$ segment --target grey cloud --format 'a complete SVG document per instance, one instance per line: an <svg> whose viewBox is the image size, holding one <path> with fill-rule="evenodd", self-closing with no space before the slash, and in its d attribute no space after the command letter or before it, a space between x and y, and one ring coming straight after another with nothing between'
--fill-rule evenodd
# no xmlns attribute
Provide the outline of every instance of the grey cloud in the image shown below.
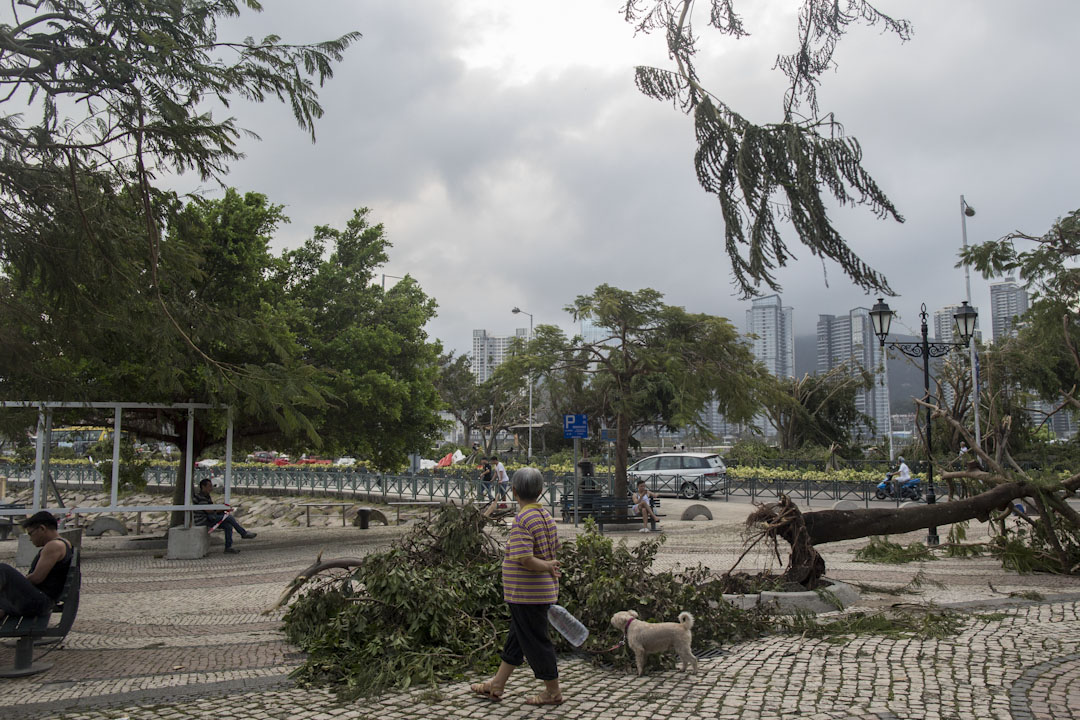
<svg viewBox="0 0 1080 720"><path fill-rule="evenodd" d="M321 95L328 114L317 126L318 144L309 144L281 107L235 107L244 122L263 136L229 178L239 189L263 191L285 205L294 222L280 241L294 246L317 224L341 225L355 206L370 206L394 242L387 274L413 274L440 303L440 316L429 329L450 347L465 351L474 326L508 333L522 321L508 311L515 305L569 328L562 306L604 281L630 289L649 286L689 309L723 314L741 325L747 303L733 296L718 205L696 185L692 119L636 93L631 67L548 72L525 84L507 84L495 70L471 71L457 58L457 48L478 26L464 24L453 3L327 2L312 5L272 1L249 33L274 30L291 40L314 40L353 28L365 33ZM970 242L992 239L1016 228L1040 233L1057 216L1075 207L1076 99L1069 74L1080 58L1071 36L1080 19L1080 5L1064 2L1022 4L998 0L902 5L915 24L915 38L906 45L863 29L842 41L836 74L825 78L820 99L863 144L867 165L908 220L903 225L878 220L862 208L836 208L832 214L863 260L885 273L900 297L889 301L912 324L921 301L933 308L962 299L963 273L952 267L960 244L959 194L963 193L979 212L968 224ZM704 32L706 81L727 101L759 123L778 120L783 83L771 69L776 52L789 50L795 27L780 24L780 38L766 46L774 20L764 16L753 37L720 54L714 50L729 41ZM779 272L785 303L794 306L799 333L812 332L817 316L873 303L833 266L824 265L792 239L798 260ZM974 302L988 310L987 283L973 279Z"/></svg>

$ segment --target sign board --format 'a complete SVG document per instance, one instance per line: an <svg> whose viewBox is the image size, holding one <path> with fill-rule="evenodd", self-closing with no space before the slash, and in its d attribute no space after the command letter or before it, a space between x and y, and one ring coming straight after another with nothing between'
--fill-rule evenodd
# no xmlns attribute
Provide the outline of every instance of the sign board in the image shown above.
<svg viewBox="0 0 1080 720"><path fill-rule="evenodd" d="M587 415L583 414L566 414L563 419L563 423L564 439L571 439L575 438L584 439L588 438L588 432Z"/></svg>
<svg viewBox="0 0 1080 720"><path fill-rule="evenodd" d="M604 427L606 428L601 428L600 435L600 440L607 442L616 442L617 436L616 430L613 428L608 428Z"/></svg>

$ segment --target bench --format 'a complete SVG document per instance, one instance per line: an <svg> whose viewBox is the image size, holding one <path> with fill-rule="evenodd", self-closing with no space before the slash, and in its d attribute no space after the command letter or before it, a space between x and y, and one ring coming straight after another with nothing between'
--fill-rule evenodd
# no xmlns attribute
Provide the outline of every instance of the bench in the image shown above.
<svg viewBox="0 0 1080 720"><path fill-rule="evenodd" d="M632 514L632 502L630 498L619 498L604 495L582 493L580 506L576 507L580 518L593 518L602 533L606 524L641 524L641 518ZM575 505L573 495L562 497L561 504L562 518L564 522L572 522L574 518ZM660 498L652 498L652 507L657 517L664 517L657 512L660 506ZM656 532L656 521L650 517L649 523L652 530Z"/></svg>
<svg viewBox="0 0 1080 720"><path fill-rule="evenodd" d="M73 548L71 564L60 596L50 611L36 617L7 617L0 625L0 638L17 638L14 668L0 670L0 677L23 677L46 671L52 667L52 663L33 663L33 653L35 640L46 638L55 638L59 641L66 637L72 626L78 610L81 587L80 548ZM58 624L50 626L50 620L59 611L60 617Z"/></svg>
<svg viewBox="0 0 1080 720"><path fill-rule="evenodd" d="M444 503L437 501L398 501L387 503L391 506L396 507L396 524L401 525L401 516L400 514L402 506L408 506L427 507L427 519L430 521L432 506L440 506Z"/></svg>
<svg viewBox="0 0 1080 720"><path fill-rule="evenodd" d="M311 527L310 520L311 507L328 508L341 508L342 526L346 527L346 512L347 508L352 507L355 503L339 502L306 502L295 504L300 507L304 507L306 511L306 523L307 527Z"/></svg>

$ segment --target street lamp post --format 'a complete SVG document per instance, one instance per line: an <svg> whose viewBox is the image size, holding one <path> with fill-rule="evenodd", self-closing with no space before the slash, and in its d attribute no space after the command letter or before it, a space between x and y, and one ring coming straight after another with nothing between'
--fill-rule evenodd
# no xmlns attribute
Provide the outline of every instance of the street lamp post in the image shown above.
<svg viewBox="0 0 1080 720"><path fill-rule="evenodd" d="M923 364L924 394L923 402L929 404L930 394L929 359L936 357L942 357L955 348L965 347L973 335L977 314L967 301L963 301L961 307L954 315L957 333L961 339L961 343L928 342L927 308L924 302L921 306L920 314L921 322L921 341L917 343L906 343L888 342L889 347L897 349L909 357L921 357ZM884 348L894 312L880 297L870 313L875 332ZM928 463L927 472L927 504L935 504L936 498L933 476L932 443L932 413L927 409L925 436ZM936 526L930 526L928 530L927 545L935 546L940 544Z"/></svg>
<svg viewBox="0 0 1080 720"><path fill-rule="evenodd" d="M969 344L969 355L972 390L972 401L974 424L974 432L976 447L981 445L981 437L978 378L975 342ZM963 251L966 251L968 246L967 239L966 221L968 217L972 217L976 214L974 208L967 203L962 194L960 200L961 210ZM971 304L970 264L965 263L965 281L967 302Z"/></svg>
<svg viewBox="0 0 1080 720"><path fill-rule="evenodd" d="M528 457L531 461L532 455L532 441L533 419L533 384L531 370L529 376L529 409L528 414L529 418L528 441ZM533 331L533 314L523 311L518 307L514 307L511 312L514 314L527 314L530 318L529 334L528 339L531 342Z"/></svg>

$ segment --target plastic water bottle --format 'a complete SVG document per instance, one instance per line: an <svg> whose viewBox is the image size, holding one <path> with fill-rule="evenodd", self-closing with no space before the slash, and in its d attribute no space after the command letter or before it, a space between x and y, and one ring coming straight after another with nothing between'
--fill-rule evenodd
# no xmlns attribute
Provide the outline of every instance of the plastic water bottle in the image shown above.
<svg viewBox="0 0 1080 720"><path fill-rule="evenodd" d="M563 606L555 604L548 609L548 619L552 626L574 647L580 647L588 637L590 631L584 625Z"/></svg>

